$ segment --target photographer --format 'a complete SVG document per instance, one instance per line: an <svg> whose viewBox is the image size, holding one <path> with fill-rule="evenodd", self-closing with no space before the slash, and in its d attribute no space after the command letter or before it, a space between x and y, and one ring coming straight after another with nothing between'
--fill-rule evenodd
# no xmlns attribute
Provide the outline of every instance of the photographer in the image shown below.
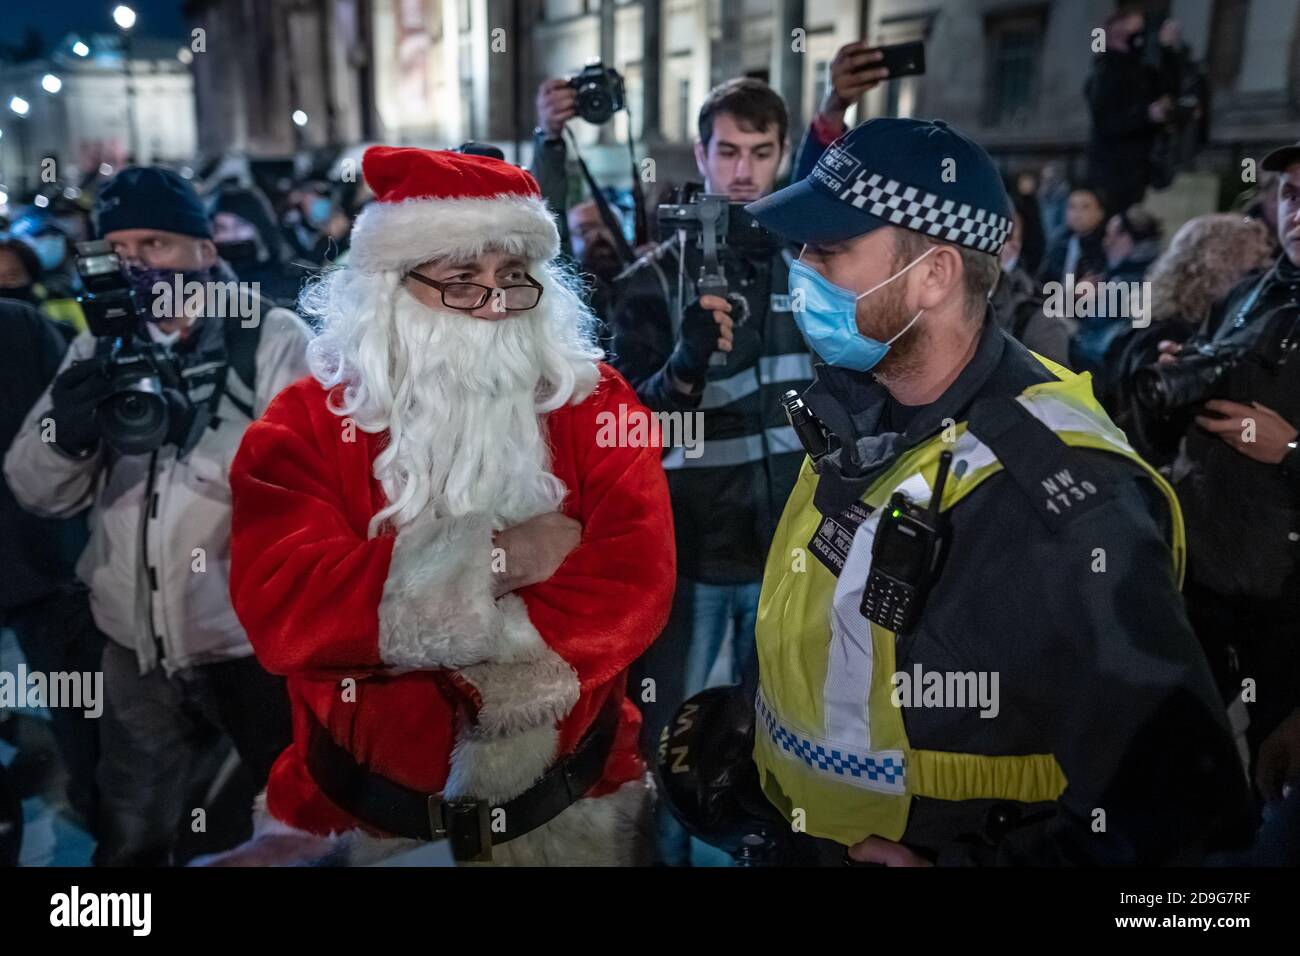
<svg viewBox="0 0 1300 956"><path fill-rule="evenodd" d="M728 300L695 294L704 254L693 236L683 248L676 234L628 269L616 283L616 306L610 317L613 362L653 412L702 413L703 441L697 450L670 448L664 457L676 524L679 580L668 629L643 661L643 673L657 681L656 701L646 704L647 743L653 742L675 704L704 687L729 633L732 637L731 681L738 681L753 653L753 633L763 558L804 456L779 403L784 390L804 387L811 380L811 356L790 315L787 258L783 246L765 233L758 238L732 239L719 249L719 262L731 290ZM732 202L750 202L772 192L787 144L787 114L781 98L762 81L738 78L713 89L700 110L695 155L707 194L724 195ZM726 364L711 364L713 353L722 351ZM745 215L731 205L732 218Z"/></svg>
<svg viewBox="0 0 1300 956"><path fill-rule="evenodd" d="M567 150L563 135L566 123L577 115L577 91L566 78L553 77L544 80L539 87L536 99L537 125L533 132L534 146L531 170L541 189L544 198L555 213L563 252L569 253L571 249L569 221L566 214L568 197Z"/></svg>
<svg viewBox="0 0 1300 956"><path fill-rule="evenodd" d="M1170 472L1186 519L1189 569L1185 591L1190 618L1210 658L1226 700L1250 710L1249 742L1256 783L1267 798L1277 799L1283 781L1300 775L1300 650L1295 631L1300 609L1300 454L1295 450L1300 411L1300 367L1295 350L1300 337L1300 145L1277 149L1263 160L1263 168L1281 172L1277 231L1284 252L1270 270L1240 282L1212 312L1189 349L1170 341L1159 342L1160 363L1136 373L1135 390L1147 406L1144 424L1158 446L1178 445Z"/></svg>
<svg viewBox="0 0 1300 956"><path fill-rule="evenodd" d="M608 222L595 195L569 208L568 156L564 133L568 121L576 117L597 125L607 122L624 105L623 80L616 71L593 63L572 79L556 77L545 79L538 89L536 101L537 124L535 128L531 171L541 187L543 197L554 213L561 240L561 251L572 259L593 284L592 305L599 311L605 303L609 283L629 263L612 230L622 227L621 217L609 191L601 190L610 216Z"/></svg>
<svg viewBox="0 0 1300 956"><path fill-rule="evenodd" d="M47 517L68 517L89 508L90 542L77 565L78 577L89 586L94 623L109 637L102 660L106 703L101 732L101 840L94 855L97 864L165 864L186 807L187 776L218 728L229 735L259 789L290 732L283 683L262 671L230 604L228 577L230 522L229 465L245 430L281 388L305 373L306 327L293 313L251 300L252 317L227 318L213 307L215 284L235 278L216 253L205 210L190 184L170 170L146 167L125 169L103 187L97 201L97 231L119 257L136 304L123 321L135 325L134 334L115 339L84 334L73 342L52 384L32 406L5 459L5 478L21 505ZM126 453L121 448L147 441L129 430L149 391L166 397L168 431L147 453ZM198 281L209 294L169 302L161 289ZM150 363L156 374L124 382L124 369Z"/></svg>

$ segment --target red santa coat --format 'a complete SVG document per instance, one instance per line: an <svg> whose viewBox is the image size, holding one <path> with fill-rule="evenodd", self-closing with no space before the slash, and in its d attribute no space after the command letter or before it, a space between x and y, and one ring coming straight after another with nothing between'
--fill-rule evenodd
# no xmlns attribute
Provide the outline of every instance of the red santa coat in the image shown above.
<svg viewBox="0 0 1300 956"><path fill-rule="evenodd" d="M322 836L362 826L323 795L310 776L304 759L313 719L372 771L415 790L503 801L524 791L560 755L570 753L611 695L625 695L626 669L656 638L667 619L675 577L671 510L658 448L600 447L596 437L608 415L645 410L621 376L602 364L599 385L587 399L548 414L545 424L552 453L552 471L569 489L561 510L583 524L581 542L550 579L493 602L490 590L491 525L485 514L417 523L367 539L368 522L387 500L371 469L386 436L361 433L327 408L325 391L310 377L286 388L248 430L232 466L231 582L234 607L264 668L286 677L294 715L294 740L273 767L266 792L267 810L276 820ZM618 734L594 798L644 776L637 748L640 712L624 697Z"/></svg>

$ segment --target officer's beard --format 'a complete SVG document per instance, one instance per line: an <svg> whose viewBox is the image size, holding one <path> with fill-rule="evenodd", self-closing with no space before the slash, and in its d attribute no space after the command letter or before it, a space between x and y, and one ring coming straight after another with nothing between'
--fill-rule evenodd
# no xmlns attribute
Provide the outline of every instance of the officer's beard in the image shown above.
<svg viewBox="0 0 1300 956"><path fill-rule="evenodd" d="M873 370L875 377L884 384L905 379L916 373L923 365L924 346L926 335L924 314L909 328L917 312L909 309L905 302L906 292L905 284L900 280L881 289L860 303L859 328L865 327L866 335L881 342L887 342L906 329L905 333L891 344L889 351Z"/></svg>

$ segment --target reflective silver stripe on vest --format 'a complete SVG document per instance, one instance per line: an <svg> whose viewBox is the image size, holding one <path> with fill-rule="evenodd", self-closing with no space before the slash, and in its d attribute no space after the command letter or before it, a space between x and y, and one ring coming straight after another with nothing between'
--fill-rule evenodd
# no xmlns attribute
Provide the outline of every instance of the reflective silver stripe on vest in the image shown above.
<svg viewBox="0 0 1300 956"><path fill-rule="evenodd" d="M811 358L807 353L790 353L778 355L759 357L757 377L752 366L726 378L714 380L707 383L699 406L701 410L722 407L756 392L761 384L771 384L813 379L813 374Z"/></svg>
<svg viewBox="0 0 1300 956"><path fill-rule="evenodd" d="M868 697L874 666L874 658L870 624L860 611L864 587L870 571L873 544L880 513L879 508L857 529L835 589L830 617L831 635L823 694L825 720L824 731L826 737L838 747L870 751L872 746ZM897 487L919 506L927 505L932 491L923 475L915 474Z"/></svg>
<svg viewBox="0 0 1300 956"><path fill-rule="evenodd" d="M766 455L802 451L797 435L790 426L765 429L765 433L725 439L701 439L699 444L700 456L688 459L685 455L686 449L679 447L670 448L661 461L665 470L674 470L686 468L727 467L763 460Z"/></svg>

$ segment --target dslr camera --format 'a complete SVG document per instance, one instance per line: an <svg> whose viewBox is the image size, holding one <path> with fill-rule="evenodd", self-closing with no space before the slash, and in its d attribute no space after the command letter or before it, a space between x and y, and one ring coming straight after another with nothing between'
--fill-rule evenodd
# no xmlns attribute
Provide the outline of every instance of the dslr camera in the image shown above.
<svg viewBox="0 0 1300 956"><path fill-rule="evenodd" d="M1138 369L1133 375L1134 391L1140 403L1151 412L1168 413L1184 409L1211 398L1230 370L1240 362L1248 350L1242 344L1201 342L1190 343L1175 354L1176 362L1152 364Z"/></svg>
<svg viewBox="0 0 1300 956"><path fill-rule="evenodd" d="M577 91L576 111L581 118L594 125L604 124L618 111L625 108L625 91L623 77L613 67L605 67L599 60L586 65L582 71L568 81L568 85Z"/></svg>
<svg viewBox="0 0 1300 956"><path fill-rule="evenodd" d="M107 354L105 372L111 383L110 394L94 411L106 443L121 455L149 454L167 443L183 444L195 411L185 392L179 361L166 346L141 339L144 320L134 290L120 260L107 241L78 242L76 264L85 291L79 298L90 332L100 340L96 354Z"/></svg>

